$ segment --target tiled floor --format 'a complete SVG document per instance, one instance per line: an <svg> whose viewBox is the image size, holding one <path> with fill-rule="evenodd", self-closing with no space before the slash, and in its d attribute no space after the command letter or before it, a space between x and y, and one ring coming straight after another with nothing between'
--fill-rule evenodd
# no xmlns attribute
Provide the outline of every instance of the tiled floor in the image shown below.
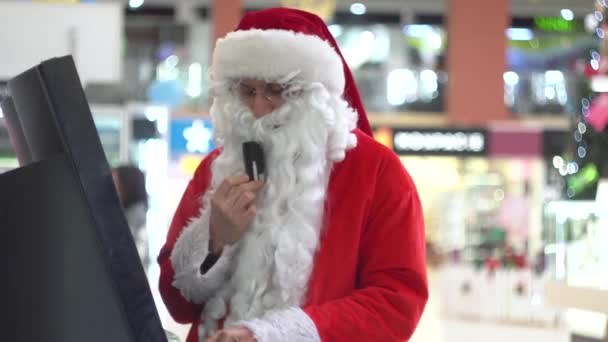
<svg viewBox="0 0 608 342"><path fill-rule="evenodd" d="M504 342L525 342L529 341L540 342L569 342L569 333L563 329L544 328L520 325L512 325L459 319L442 317L440 313L440 308L441 298L438 294L436 283L436 278L433 274L429 274L430 296L425 312L415 333L410 342L440 342L481 341Z"/></svg>

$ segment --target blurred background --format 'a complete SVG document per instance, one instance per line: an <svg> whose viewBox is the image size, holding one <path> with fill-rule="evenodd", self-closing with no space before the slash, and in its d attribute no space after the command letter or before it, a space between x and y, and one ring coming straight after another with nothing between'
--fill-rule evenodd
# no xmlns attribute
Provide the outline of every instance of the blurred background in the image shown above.
<svg viewBox="0 0 608 342"><path fill-rule="evenodd" d="M418 186L425 213L431 299L413 341L475 341L488 338L498 341L607 341L608 290L608 154L608 2L602 0L380 0L356 2L339 0L229 0L29 1L0 1L0 99L6 92L6 80L49 57L73 54L109 164L114 167L134 166L143 172L146 197L135 238L165 327L184 338L187 329L171 320L158 296L156 256L163 243L172 214L197 164L213 147L206 74L215 40L233 29L244 12L280 5L312 11L325 19L354 74L377 139L398 154ZM0 173L18 166L0 111Z"/></svg>

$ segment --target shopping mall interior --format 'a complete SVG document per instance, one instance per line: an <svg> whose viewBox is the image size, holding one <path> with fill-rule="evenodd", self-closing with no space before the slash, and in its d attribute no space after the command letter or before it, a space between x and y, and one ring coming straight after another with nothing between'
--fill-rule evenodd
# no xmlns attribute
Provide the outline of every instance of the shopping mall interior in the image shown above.
<svg viewBox="0 0 608 342"><path fill-rule="evenodd" d="M160 270L155 260L166 239L171 218L197 166L216 146L209 109L212 101L208 71L215 42L234 29L244 13L271 7L292 7L315 13L325 21L351 70L365 106L375 139L395 152L412 177L420 194L426 229L426 258L430 297L411 342L485 341L608 341L608 201L608 0L380 0L356 1L334 0L35 0L0 0L0 101L17 96L10 79L52 57L72 55L107 163L113 170L134 165L145 187L146 204L132 235L161 325L177 341L185 341L189 326L174 322L159 295L158 282ZM24 167L4 104L0 113L0 179ZM21 229L2 222L5 201L0 197L0 225L3 231ZM130 224L134 215L124 212Z"/></svg>

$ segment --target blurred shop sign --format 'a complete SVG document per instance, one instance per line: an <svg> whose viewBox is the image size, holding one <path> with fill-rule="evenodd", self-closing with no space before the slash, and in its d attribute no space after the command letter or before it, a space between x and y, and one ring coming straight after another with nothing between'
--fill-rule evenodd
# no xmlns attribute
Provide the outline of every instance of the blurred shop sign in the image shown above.
<svg viewBox="0 0 608 342"><path fill-rule="evenodd" d="M393 148L395 152L399 154L430 155L486 155L487 151L487 132L482 129L407 129L395 128L393 136Z"/></svg>
<svg viewBox="0 0 608 342"><path fill-rule="evenodd" d="M584 25L584 21L581 19L577 19L567 20L561 17L555 17L539 16L534 18L534 24L536 28L542 31L549 32L585 32Z"/></svg>
<svg viewBox="0 0 608 342"><path fill-rule="evenodd" d="M490 141L488 145L488 153L493 157L541 157L543 152L543 131L537 128L532 128L517 126L508 126L490 125L489 129Z"/></svg>
<svg viewBox="0 0 608 342"><path fill-rule="evenodd" d="M203 155L212 151L216 147L212 139L212 124L210 119L177 119L171 120L170 127L170 149L172 157L179 158L179 156L186 154L196 154Z"/></svg>

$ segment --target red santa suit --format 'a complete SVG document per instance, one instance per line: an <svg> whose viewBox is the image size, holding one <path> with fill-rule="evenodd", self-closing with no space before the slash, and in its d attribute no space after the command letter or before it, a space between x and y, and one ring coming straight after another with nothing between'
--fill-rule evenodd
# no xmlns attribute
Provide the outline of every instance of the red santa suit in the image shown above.
<svg viewBox="0 0 608 342"><path fill-rule="evenodd" d="M252 275L251 287L255 288L260 281L258 270L240 270L239 263L248 262L241 249L229 247L206 273L200 275L199 266L208 255L208 210L204 199L212 190L213 164L225 152L215 151L202 161L189 184L175 213L167 238L158 258L161 269L159 286L162 298L176 322L193 324L186 341L193 342L203 338L206 329L219 327L236 312L254 312L237 317L238 321L229 324L245 326L253 331L259 342L278 341L404 341L412 335L423 311L428 296L425 265L425 243L423 216L416 188L397 156L369 136L369 128L348 68L338 64L341 75L319 73L302 62L298 65L299 77L307 82L320 82L331 91L347 89L344 95L358 112L358 126L365 130L355 129L346 138L350 143L332 159L316 236L312 234L311 259L302 261L305 272L290 272L290 265L278 266L295 255L308 255L295 240L293 255L281 256L273 248L270 253L271 267L261 275L271 277L279 284L291 284L288 278L297 278L293 287L283 286L263 294L253 288L251 297L234 299L249 288L248 278L238 278L232 274ZM309 58L323 58L323 52L334 51L335 57L328 57L329 70L335 70L336 63L344 63L335 44L322 21L317 17L304 12L282 9L273 9L246 15L238 29L251 31L242 35L237 31L215 50L212 73L215 77L225 78L227 73L236 73L244 77L268 75L268 68L257 69L250 66L241 69L222 65L222 61L245 58L231 49L244 44L253 49L247 56L264 60L262 54L269 49L266 29L300 31L302 27L315 27L322 32L307 33L316 39L305 46L314 53ZM297 43L303 36L271 31L272 41L281 49L288 47L293 37ZM294 59L274 66L278 76L289 72ZM276 244L291 243L289 239L269 238L277 250ZM261 52L252 46L260 36L263 48ZM252 244L256 237L254 230L243 244ZM237 307L239 303L249 303L252 309ZM289 231L289 227L278 227L276 232ZM295 259L293 270L299 269L299 260ZM230 299L233 306L224 305ZM300 238L296 231L289 233Z"/></svg>

